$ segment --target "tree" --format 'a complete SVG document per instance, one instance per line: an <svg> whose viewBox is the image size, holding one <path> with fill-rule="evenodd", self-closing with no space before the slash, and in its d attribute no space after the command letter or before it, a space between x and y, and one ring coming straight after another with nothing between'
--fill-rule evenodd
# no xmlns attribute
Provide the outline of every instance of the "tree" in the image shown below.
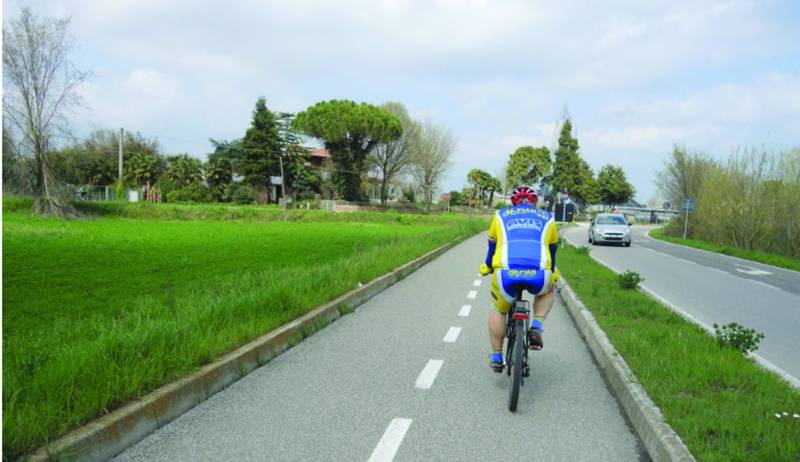
<svg viewBox="0 0 800 462"><path fill-rule="evenodd" d="M428 121L421 125L419 138L413 151L413 156L411 164L411 173L418 187L422 193L425 205L428 210L435 194L440 180L450 164L450 158L456 149L457 141L450 131L442 127L433 124Z"/></svg>
<svg viewBox="0 0 800 462"><path fill-rule="evenodd" d="M118 160L119 134L117 130L100 129L93 132L83 141L75 142L50 155L48 166L55 178L72 185L86 185L103 186L115 183L118 179ZM123 171L127 182L142 186L146 184L131 177L129 172L133 169L129 164L135 155L141 155L148 159L153 157L153 175L150 179L152 184L163 171L164 160L159 154L159 148L157 139L149 139L136 132L126 132L123 140L124 150ZM140 164L135 168L142 168Z"/></svg>
<svg viewBox="0 0 800 462"><path fill-rule="evenodd" d="M491 175L483 170L477 169L471 169L467 175L467 182L471 185L472 189L471 199L477 198L479 207L483 201L484 193L486 190L487 183Z"/></svg>
<svg viewBox="0 0 800 462"><path fill-rule="evenodd" d="M496 191L497 191L501 188L501 184L500 180L494 177L490 176L486 181L484 185L485 190L489 191L489 197L487 203L487 207L491 208L493 204L493 197Z"/></svg>
<svg viewBox="0 0 800 462"><path fill-rule="evenodd" d="M66 130L67 124L64 114L68 110L81 104L77 87L87 79L87 73L77 70L69 58L74 43L68 32L69 20L41 18L36 16L27 8L23 8L19 18L10 21L7 27L3 27L3 66L4 80L3 115L21 135L26 146L32 149L34 161L34 210L43 215L70 216L78 214L58 191L57 184L48 167L48 153L53 147L52 138L57 130Z"/></svg>
<svg viewBox="0 0 800 462"><path fill-rule="evenodd" d="M330 153L335 166L334 181L339 194L347 200L359 200L362 196L361 186L367 155L380 143L398 139L402 134L403 129L400 120L386 111L375 106L364 103L358 104L348 100L333 100L325 102L320 102L298 114L294 121L294 127L302 133L322 140Z"/></svg>
<svg viewBox="0 0 800 462"><path fill-rule="evenodd" d="M283 164L283 180L287 189L292 197L304 196L309 194L319 184L317 174L307 167L310 153L308 149L302 146L302 139L293 127L294 113L278 113L277 118L280 148Z"/></svg>
<svg viewBox="0 0 800 462"><path fill-rule="evenodd" d="M252 122L242 141L239 169L244 178L244 181L255 188L257 202L263 203L267 201L267 189L271 184L271 176L280 176L280 167L279 162L282 149L278 124L275 115L267 108L265 98L261 97L257 101L252 116Z"/></svg>
<svg viewBox="0 0 800 462"><path fill-rule="evenodd" d="M632 199L635 192L634 187L627 181L625 173L621 167L613 165L606 165L598 172L597 181L600 199L605 204L622 204Z"/></svg>
<svg viewBox="0 0 800 462"><path fill-rule="evenodd" d="M524 185L529 185L533 186L543 181L550 173L552 166L549 149L546 147L535 148L531 146L522 146L510 155L505 174L509 186L514 187Z"/></svg>
<svg viewBox="0 0 800 462"><path fill-rule="evenodd" d="M580 157L578 140L571 135L572 126L571 120L566 118L561 128L557 148L554 155L555 158L551 183L554 193L566 191L575 198L585 203L593 203L599 200L599 195L596 182L591 167Z"/></svg>
<svg viewBox="0 0 800 462"><path fill-rule="evenodd" d="M164 170L163 160L156 155L138 152L131 155L125 164L125 171L126 181L142 187L149 187L155 183Z"/></svg>
<svg viewBox="0 0 800 462"><path fill-rule="evenodd" d="M168 157L168 163L165 175L168 179L180 187L187 186L197 183L201 183L203 179L202 172L202 164L200 160L189 156L187 153Z"/></svg>
<svg viewBox="0 0 800 462"><path fill-rule="evenodd" d="M215 202L226 202L232 200L231 191L231 185L233 177L233 170L230 158L223 156L210 156L204 167L206 181L211 195Z"/></svg>
<svg viewBox="0 0 800 462"><path fill-rule="evenodd" d="M664 169L658 173L656 182L660 191L671 203L673 208L678 208L683 199L691 198L696 199L699 194L706 175L716 164L704 154L699 152L689 152L685 146L674 145L669 158L665 162Z"/></svg>
<svg viewBox="0 0 800 462"><path fill-rule="evenodd" d="M380 107L398 119L402 127L402 134L397 140L389 140L378 143L370 156L369 161L372 168L377 171L380 177L380 198L381 204L386 204L388 191L392 181L407 168L411 159L411 151L419 136L419 126L410 116L404 105L396 102L387 102Z"/></svg>
<svg viewBox="0 0 800 462"><path fill-rule="evenodd" d="M33 193L33 185L31 181L33 169L31 159L23 157L18 151L16 143L11 132L6 126L4 121L2 129L2 167L3 193L22 194L29 195Z"/></svg>

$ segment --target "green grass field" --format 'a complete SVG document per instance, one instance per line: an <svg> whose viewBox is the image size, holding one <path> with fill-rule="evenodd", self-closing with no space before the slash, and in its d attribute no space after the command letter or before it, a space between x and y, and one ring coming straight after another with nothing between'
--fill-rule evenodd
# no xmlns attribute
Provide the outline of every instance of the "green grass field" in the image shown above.
<svg viewBox="0 0 800 462"><path fill-rule="evenodd" d="M333 298L455 238L466 237L486 228L488 222L485 218L443 217L372 213L336 214L304 211L290 214L291 222L276 221L274 207L178 206L92 205L105 216L71 221L32 217L23 200L4 201L3 234L3 457L16 457L197 368Z"/></svg>
<svg viewBox="0 0 800 462"><path fill-rule="evenodd" d="M570 246L565 246L558 252L558 265L568 282L589 309L653 400L660 408L667 422L674 428L699 461L800 461L800 419L793 418L791 414L800 413L800 392L732 349L721 348L711 336L639 291L620 289L616 274ZM788 412L788 417L777 418L774 414Z"/></svg>
<svg viewBox="0 0 800 462"><path fill-rule="evenodd" d="M650 231L649 235L653 238L673 243L722 254L733 256L744 259L798 271L800 271L800 259L793 258L761 251L750 251L728 246L724 246L694 239L684 239L664 234L663 228L658 228Z"/></svg>

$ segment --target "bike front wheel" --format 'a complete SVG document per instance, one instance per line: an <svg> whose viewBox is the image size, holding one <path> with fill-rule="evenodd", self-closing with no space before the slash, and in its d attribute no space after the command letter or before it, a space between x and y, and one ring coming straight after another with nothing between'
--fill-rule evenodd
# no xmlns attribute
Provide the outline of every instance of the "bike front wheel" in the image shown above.
<svg viewBox="0 0 800 462"><path fill-rule="evenodd" d="M509 392L508 407L511 412L515 412L517 408L519 393L523 378L523 358L525 345L524 342L526 331L525 321L516 319L514 327L514 341L512 349L512 357L509 365L511 378L509 385Z"/></svg>

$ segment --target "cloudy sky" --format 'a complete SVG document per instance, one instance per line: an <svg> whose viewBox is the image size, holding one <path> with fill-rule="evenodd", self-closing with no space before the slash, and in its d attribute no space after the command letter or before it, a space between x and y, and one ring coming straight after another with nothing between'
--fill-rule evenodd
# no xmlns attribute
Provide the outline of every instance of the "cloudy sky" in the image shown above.
<svg viewBox="0 0 800 462"><path fill-rule="evenodd" d="M187 152L202 159L210 149L208 138L226 139L244 136L256 97L264 95L270 109L297 113L317 101L344 98L378 104L390 100L403 102L414 116L449 127L460 141L444 189L463 187L467 170L478 167L497 175L514 149L525 144L553 146L556 122L567 107L584 157L595 170L610 162L624 167L637 190L637 198L647 202L656 192L652 179L675 142L725 158L734 150L757 146L778 151L800 145L800 2L795 0L667 1L489 1L421 0L285 1L53 0L3 1L4 21L27 5L40 15L72 17L71 29L79 45L74 62L94 75L83 90L88 108L74 118L75 131L82 136L94 128L124 128L157 137L167 152Z"/></svg>

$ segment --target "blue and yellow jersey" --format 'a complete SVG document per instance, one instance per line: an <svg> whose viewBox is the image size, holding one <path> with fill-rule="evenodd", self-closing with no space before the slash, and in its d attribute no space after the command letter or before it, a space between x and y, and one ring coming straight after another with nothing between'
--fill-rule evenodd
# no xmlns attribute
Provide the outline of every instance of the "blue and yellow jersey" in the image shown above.
<svg viewBox="0 0 800 462"><path fill-rule="evenodd" d="M545 210L538 209L530 205L520 205L502 209L497 212L492 221L488 233L489 238L497 242L494 254L492 258L492 267L496 269L550 269L552 264L549 245L558 243L558 234L552 213Z"/></svg>

